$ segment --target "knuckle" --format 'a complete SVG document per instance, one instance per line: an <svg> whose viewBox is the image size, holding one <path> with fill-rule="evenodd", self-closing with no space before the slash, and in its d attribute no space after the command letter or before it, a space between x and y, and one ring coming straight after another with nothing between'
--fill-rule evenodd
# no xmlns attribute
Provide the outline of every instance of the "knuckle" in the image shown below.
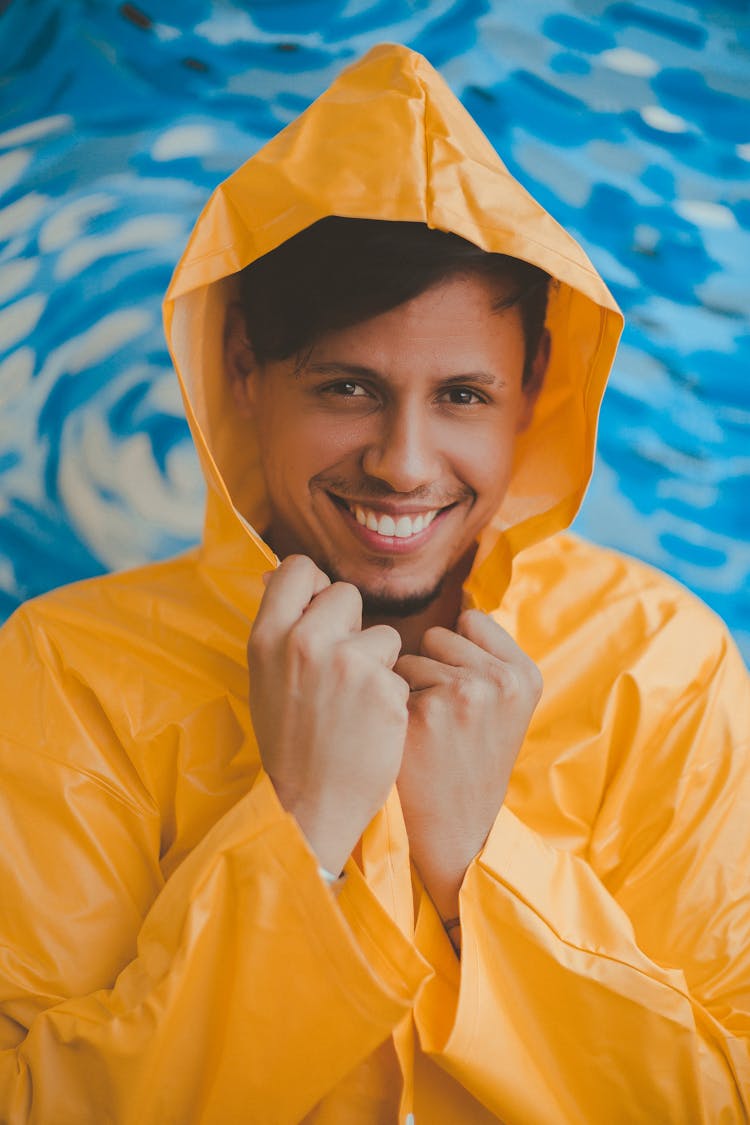
<svg viewBox="0 0 750 1125"><path fill-rule="evenodd" d="M438 709L433 692L423 692L408 696L407 704L410 720L410 726L424 729L434 724Z"/></svg>
<svg viewBox="0 0 750 1125"><path fill-rule="evenodd" d="M320 638L315 629L306 627L305 619L303 618L291 628L288 637L288 653L291 659L303 663L311 663L317 661L322 647Z"/></svg>
<svg viewBox="0 0 750 1125"><path fill-rule="evenodd" d="M466 676L457 680L453 689L453 695L457 705L462 711L472 712L485 706L492 696L492 685L486 680L477 676Z"/></svg>
<svg viewBox="0 0 750 1125"><path fill-rule="evenodd" d="M338 580L333 584L336 590L361 600L361 596L358 587L349 581L343 580Z"/></svg>
<svg viewBox="0 0 750 1125"><path fill-rule="evenodd" d="M476 628L488 620L487 615L480 610L475 608L471 608L463 611L460 615L459 620L468 628Z"/></svg>
<svg viewBox="0 0 750 1125"><path fill-rule="evenodd" d="M329 655L329 660L331 672L337 680L345 680L360 679L365 669L366 662L363 655L344 643L335 644Z"/></svg>
<svg viewBox="0 0 750 1125"><path fill-rule="evenodd" d="M378 652L381 661L390 669L394 667L399 659L400 645L400 637L395 638L384 634L379 641Z"/></svg>
<svg viewBox="0 0 750 1125"><path fill-rule="evenodd" d="M343 581L338 581L334 583L332 588L335 592L337 598L356 609L361 609L362 605L362 597L358 588L351 583Z"/></svg>
<svg viewBox="0 0 750 1125"><path fill-rule="evenodd" d="M541 697L543 689L543 681L541 673L535 663L528 658L524 658L513 664L498 662L493 666L492 677L505 702L509 704L532 702L534 707Z"/></svg>
<svg viewBox="0 0 750 1125"><path fill-rule="evenodd" d="M310 559L302 555L289 555L282 559L279 565L271 575L269 582L295 574L304 575L312 564Z"/></svg>
<svg viewBox="0 0 750 1125"><path fill-rule="evenodd" d="M292 554L284 558L277 569L276 573L283 572L287 574L294 573L300 580L305 579L314 583L317 578L328 580L325 574L309 556L301 554Z"/></svg>
<svg viewBox="0 0 750 1125"><path fill-rule="evenodd" d="M498 663L494 672L494 679L506 703L512 704L521 698L523 693L522 679L517 668L511 664Z"/></svg>
<svg viewBox="0 0 750 1125"><path fill-rule="evenodd" d="M287 570L296 569L303 571L307 569L315 569L315 565L310 557L302 554L290 554L282 560L280 567Z"/></svg>
<svg viewBox="0 0 750 1125"><path fill-rule="evenodd" d="M363 708L367 708L367 718L363 709L363 723L369 725L371 721L390 726L406 724L409 692L408 687L397 675L384 668L374 675L369 667L362 695Z"/></svg>
<svg viewBox="0 0 750 1125"><path fill-rule="evenodd" d="M496 624L488 615L477 609L467 609L460 614L457 623L457 630L465 637L482 647L481 638L485 635L487 630Z"/></svg>
<svg viewBox="0 0 750 1125"><path fill-rule="evenodd" d="M394 647L396 651L400 651L402 642L400 634L394 627L384 624L377 627L385 645Z"/></svg>

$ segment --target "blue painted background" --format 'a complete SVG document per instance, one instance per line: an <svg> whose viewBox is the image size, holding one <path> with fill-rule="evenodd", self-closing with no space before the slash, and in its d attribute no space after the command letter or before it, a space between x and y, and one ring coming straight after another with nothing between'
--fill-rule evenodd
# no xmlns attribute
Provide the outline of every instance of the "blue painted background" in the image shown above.
<svg viewBox="0 0 750 1125"><path fill-rule="evenodd" d="M582 243L618 298L629 322L602 415L598 466L577 530L657 564L695 590L726 619L750 659L750 15L743 1L608 0L295 0L141 0L137 5L88 0L0 0L0 617L21 600L63 582L171 553L196 540L202 516L202 485L160 328L160 299L195 218L213 186L311 101L346 63L380 40L402 41L424 53L439 68L517 176Z"/></svg>

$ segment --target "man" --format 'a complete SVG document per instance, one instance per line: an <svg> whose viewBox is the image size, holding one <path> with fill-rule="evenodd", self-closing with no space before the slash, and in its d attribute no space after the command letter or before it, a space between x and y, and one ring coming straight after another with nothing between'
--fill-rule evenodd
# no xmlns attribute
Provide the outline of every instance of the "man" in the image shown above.
<svg viewBox="0 0 750 1125"><path fill-rule="evenodd" d="M583 253L519 188L425 60L399 47L376 49L220 189L206 208L174 277L165 306L167 331L209 487L204 545L187 557L57 592L20 611L5 632L4 777L0 1106L6 1122L690 1122L746 1121L750 1095L750 845L746 674L722 626L687 594L648 569L560 534L575 513L591 468L597 407L619 333L620 315Z"/></svg>

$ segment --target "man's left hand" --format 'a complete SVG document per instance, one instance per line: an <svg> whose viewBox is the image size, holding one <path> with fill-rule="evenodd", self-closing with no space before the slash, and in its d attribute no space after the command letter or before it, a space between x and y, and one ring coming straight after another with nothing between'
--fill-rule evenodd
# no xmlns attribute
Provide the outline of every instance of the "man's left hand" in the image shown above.
<svg viewBox="0 0 750 1125"><path fill-rule="evenodd" d="M408 732L398 787L410 843L411 854L425 886L444 920L458 915L458 893L468 865L482 848L504 799L510 775L543 687L540 671L503 628L479 610L469 610L460 615L455 632L439 626L425 631L419 654L402 656L394 668L410 685Z"/></svg>

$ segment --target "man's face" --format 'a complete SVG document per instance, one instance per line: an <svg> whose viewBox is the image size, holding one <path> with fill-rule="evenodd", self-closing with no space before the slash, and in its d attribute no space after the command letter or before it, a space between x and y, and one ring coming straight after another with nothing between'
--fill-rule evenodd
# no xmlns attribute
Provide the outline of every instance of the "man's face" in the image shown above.
<svg viewBox="0 0 750 1125"><path fill-rule="evenodd" d="M512 291L477 278L460 276L449 279L395 309L319 339L301 367L296 358L270 363L246 376L241 396L257 420L262 465L273 515L267 537L278 554L307 553L329 576L358 586L371 613L405 615L423 608L438 592L443 581L472 551L479 533L499 507L508 486L516 436L529 420L533 403L522 387L524 338L518 307L496 313L491 306Z"/></svg>

